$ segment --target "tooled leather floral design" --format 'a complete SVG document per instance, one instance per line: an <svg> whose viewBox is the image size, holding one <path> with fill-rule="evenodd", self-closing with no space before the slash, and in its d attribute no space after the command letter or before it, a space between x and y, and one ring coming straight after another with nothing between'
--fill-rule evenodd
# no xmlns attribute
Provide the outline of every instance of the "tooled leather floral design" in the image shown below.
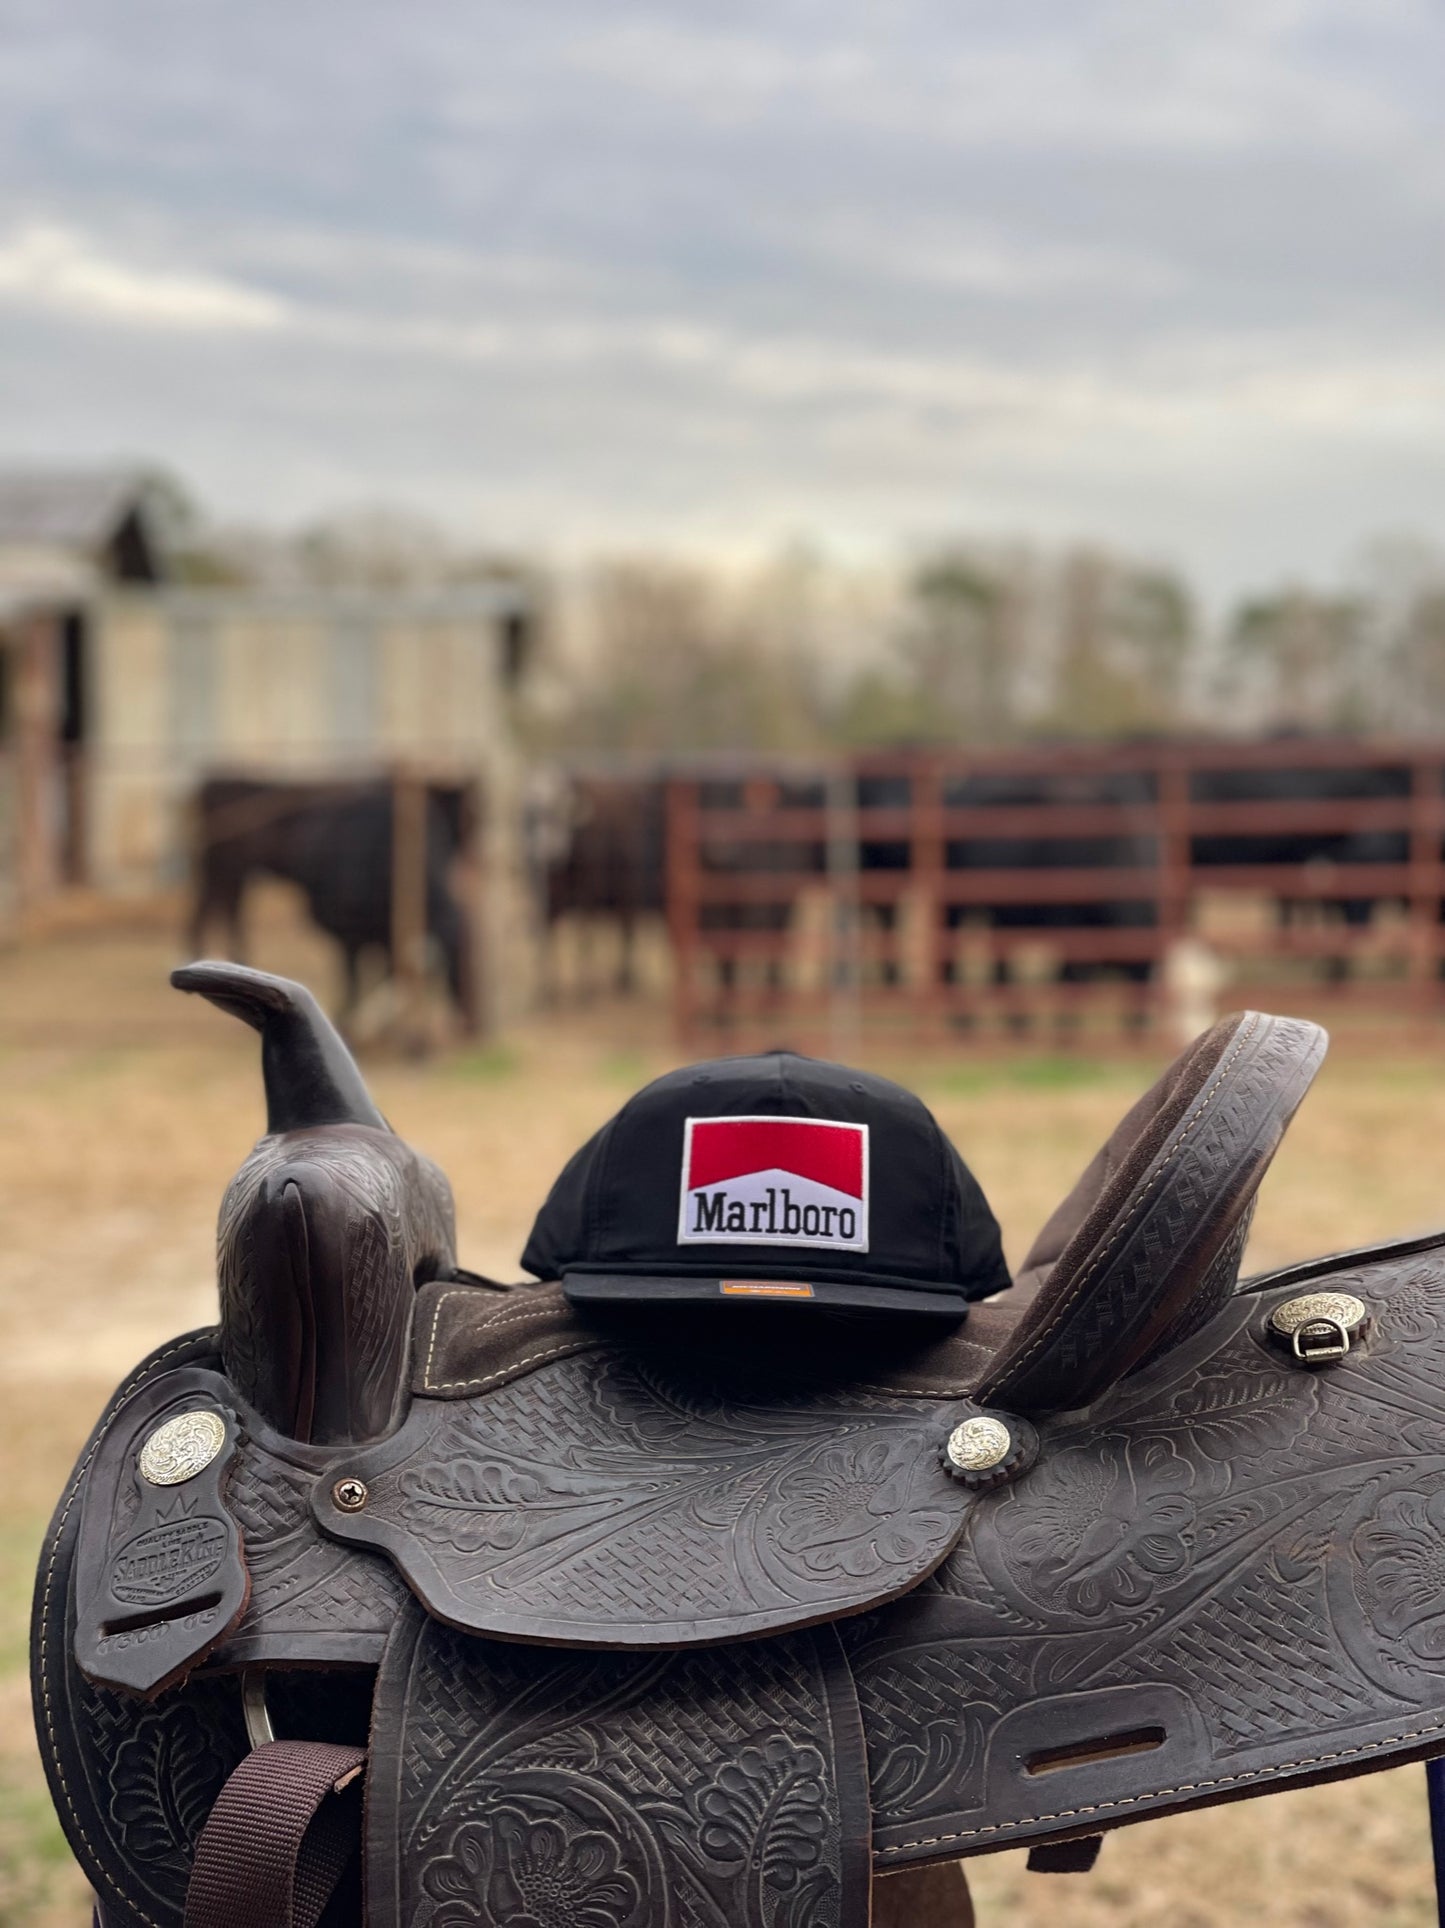
<svg viewBox="0 0 1445 1928"><path fill-rule="evenodd" d="M545 1490L542 1480L496 1459L471 1459L457 1455L427 1461L402 1475L398 1488L409 1509L407 1518L422 1538L456 1548L461 1553L512 1551L523 1541L531 1515L528 1508L542 1498Z"/></svg>
<svg viewBox="0 0 1445 1928"><path fill-rule="evenodd" d="M902 1454L877 1437L857 1443L838 1444L788 1476L775 1534L778 1549L812 1575L841 1573L856 1579L868 1577L883 1568L916 1562L920 1544L945 1529L944 1511L920 1513L911 1494L921 1463L916 1450Z"/></svg>
<svg viewBox="0 0 1445 1928"><path fill-rule="evenodd" d="M831 1795L826 1765L816 1746L797 1745L777 1733L744 1744L692 1798L698 1825L698 1846L710 1863L744 1881L749 1893L735 1898L741 1919L780 1928L805 1928L821 1917L820 1901L837 1886L824 1858L830 1830Z"/></svg>
<svg viewBox="0 0 1445 1928"><path fill-rule="evenodd" d="M1407 1658L1436 1672L1445 1669L1445 1489L1430 1492L1412 1491L1390 1493L1380 1502L1373 1520L1361 1527L1354 1538L1362 1569L1360 1594L1379 1632Z"/></svg>
<svg viewBox="0 0 1445 1928"><path fill-rule="evenodd" d="M1190 1493L1196 1474L1167 1439L1156 1438L1145 1442L1114 1440L1065 1447L1048 1464L1050 1491L1032 1493L1028 1521L1012 1540L1009 1565L1020 1585L1039 1604L1093 1618L1114 1607L1138 1607L1188 1565L1196 1508Z"/></svg>
<svg viewBox="0 0 1445 1928"><path fill-rule="evenodd" d="M630 1357L609 1353L581 1364L590 1406L595 1407L595 1425L605 1429L605 1436L645 1454L660 1456L687 1455L701 1433L712 1434L714 1421L720 1416L725 1427L732 1416L725 1411L719 1416L716 1399L699 1386L680 1382L675 1372L647 1357ZM744 1444L747 1435L740 1432L737 1443Z"/></svg>
<svg viewBox="0 0 1445 1928"><path fill-rule="evenodd" d="M189 1855L231 1766L200 1713L184 1699L169 1696L143 1712L117 1750L110 1770L110 1818L134 1860L147 1865Z"/></svg>
<svg viewBox="0 0 1445 1928"><path fill-rule="evenodd" d="M642 1898L638 1880L622 1865L622 1852L615 1838L597 1829L527 1815L511 1807L498 1808L487 1822L474 1820L463 1823L449 1841L448 1852L425 1869L424 1886L435 1907L427 1918L430 1928L474 1928L480 1920L507 1924L509 1928L609 1928L632 1917Z"/></svg>
<svg viewBox="0 0 1445 1928"><path fill-rule="evenodd" d="M1438 1333L1445 1308L1445 1279L1438 1265L1422 1265L1412 1270L1402 1285L1389 1293L1384 1305L1382 1324L1391 1336L1410 1342L1428 1341ZM1346 1276L1329 1281L1330 1289L1354 1292L1369 1304L1378 1289L1375 1280Z"/></svg>
<svg viewBox="0 0 1445 1928"><path fill-rule="evenodd" d="M1277 1453L1308 1430L1317 1410L1319 1387L1296 1369L1262 1352L1232 1355L1224 1366L1192 1374L1188 1384L1169 1397L1168 1410L1152 1416L1162 1432L1166 1430L1183 1455L1212 1462L1228 1476L1242 1460L1263 1452Z"/></svg>

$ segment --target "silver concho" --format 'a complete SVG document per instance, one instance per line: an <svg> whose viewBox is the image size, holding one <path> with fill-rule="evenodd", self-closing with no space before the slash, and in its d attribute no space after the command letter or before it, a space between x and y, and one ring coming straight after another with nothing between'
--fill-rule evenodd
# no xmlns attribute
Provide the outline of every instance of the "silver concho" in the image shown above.
<svg viewBox="0 0 1445 1928"><path fill-rule="evenodd" d="M213 1410L197 1409L176 1416L165 1422L147 1437L138 1456L138 1471L148 1483L158 1486L178 1485L189 1480L205 1469L218 1455L225 1443L225 1422Z"/></svg>
<svg viewBox="0 0 1445 1928"><path fill-rule="evenodd" d="M1271 1327L1281 1335L1288 1336L1304 1325L1317 1321L1329 1321L1349 1334L1365 1319L1367 1309L1363 1301L1349 1292L1324 1291L1304 1294L1286 1301L1274 1309L1270 1316Z"/></svg>
<svg viewBox="0 0 1445 1928"><path fill-rule="evenodd" d="M1270 1338L1287 1348L1295 1364L1311 1369L1333 1365L1348 1356L1354 1344L1364 1337L1369 1327L1369 1311L1366 1303L1350 1292L1326 1290L1299 1295L1278 1305L1269 1316Z"/></svg>
<svg viewBox="0 0 1445 1928"><path fill-rule="evenodd" d="M1013 1440L1009 1427L1000 1420L989 1415L975 1415L958 1424L949 1435L945 1450L950 1465L960 1472L987 1472L1001 1465L1011 1451Z"/></svg>

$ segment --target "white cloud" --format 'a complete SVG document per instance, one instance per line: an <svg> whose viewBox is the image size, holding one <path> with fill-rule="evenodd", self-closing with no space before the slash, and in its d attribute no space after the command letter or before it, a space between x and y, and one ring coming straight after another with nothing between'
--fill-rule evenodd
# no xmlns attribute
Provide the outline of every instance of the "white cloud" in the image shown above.
<svg viewBox="0 0 1445 1928"><path fill-rule="evenodd" d="M1260 553L1286 528L1323 547L1384 521L1445 517L1445 352L1438 348L1444 17L1433 0L1218 0L1196 9L1143 0L890 0L740 0L724 14L688 0L504 9L490 0L423 0L408 10L362 0L345 35L324 12L261 0L246 8L26 0L0 80L0 460L146 454L189 469L198 492L232 514L311 513L333 496L398 498L445 517L482 502L494 526L555 531L804 528L863 539L975 516L993 526L1182 531L1210 524L1215 555Z"/></svg>
<svg viewBox="0 0 1445 1928"><path fill-rule="evenodd" d="M1160 338L1143 351L1077 351L1065 340L1050 354L1006 355L887 346L843 333L754 328L663 312L557 317L548 284L525 289L536 305L505 320L459 320L281 296L211 272L130 262L77 230L31 223L0 239L0 300L89 324L159 333L264 334L324 348L355 363L359 382L368 360L495 369L503 379L568 379L627 384L665 379L682 407L806 408L817 421L833 414L846 440L882 410L915 446L956 435L962 418L975 445L1002 451L1066 447L1082 436L1154 439L1167 452L1191 437L1249 430L1418 442L1445 431L1445 354L1430 337L1380 341L1373 352L1320 329L1237 335L1199 330ZM1066 281L1105 272L1085 251L1000 252L984 278ZM903 237L895 250L903 269L920 273L914 250L931 259L921 242ZM406 244L383 241L377 251L383 269L393 269ZM460 278L462 262L448 257L446 271Z"/></svg>
<svg viewBox="0 0 1445 1928"><path fill-rule="evenodd" d="M777 242L856 274L861 263L874 278L997 298L1056 296L1081 291L1103 293L1116 300L1176 293L1187 279L1177 261L1110 244L1056 241L1014 232L976 220L928 218L907 210L891 218L840 205L795 233L777 236ZM761 214L759 228L768 232L767 215Z"/></svg>
<svg viewBox="0 0 1445 1928"><path fill-rule="evenodd" d="M147 328L199 332L273 330L286 320L285 305L270 294L208 275L152 268L121 262L84 236L68 228L31 222L0 243L0 298L70 316Z"/></svg>

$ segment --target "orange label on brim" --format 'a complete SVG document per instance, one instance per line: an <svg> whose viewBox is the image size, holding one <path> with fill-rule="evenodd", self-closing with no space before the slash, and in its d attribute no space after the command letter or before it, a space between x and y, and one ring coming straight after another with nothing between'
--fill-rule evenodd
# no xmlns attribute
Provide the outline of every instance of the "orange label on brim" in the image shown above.
<svg viewBox="0 0 1445 1928"><path fill-rule="evenodd" d="M811 1284L777 1281L725 1280L719 1282L719 1291L726 1296L737 1296L782 1298L813 1298L815 1289Z"/></svg>

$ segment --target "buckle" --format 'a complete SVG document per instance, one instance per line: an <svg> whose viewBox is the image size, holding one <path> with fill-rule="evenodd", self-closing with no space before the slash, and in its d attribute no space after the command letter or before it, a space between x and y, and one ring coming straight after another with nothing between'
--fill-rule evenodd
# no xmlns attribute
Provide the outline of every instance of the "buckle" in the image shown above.
<svg viewBox="0 0 1445 1928"><path fill-rule="evenodd" d="M1336 1291L1321 1291L1290 1298L1274 1308L1267 1320L1270 1338L1285 1348L1295 1363L1309 1370L1339 1363L1366 1335L1370 1322L1367 1304L1352 1293Z"/></svg>

